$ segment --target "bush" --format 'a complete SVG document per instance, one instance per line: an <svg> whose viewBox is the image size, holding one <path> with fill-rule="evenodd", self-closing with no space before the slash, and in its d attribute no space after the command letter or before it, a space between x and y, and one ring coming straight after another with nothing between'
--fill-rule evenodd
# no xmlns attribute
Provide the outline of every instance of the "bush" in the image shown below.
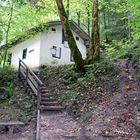
<svg viewBox="0 0 140 140"><path fill-rule="evenodd" d="M14 92L14 80L16 76L16 74L15 70L9 67L3 67L5 68L0 68L0 92L1 90L0 95L0 99L3 100L8 99L12 97Z"/></svg>
<svg viewBox="0 0 140 140"><path fill-rule="evenodd" d="M16 76L16 74L15 70L9 67L3 67L5 68L0 68L0 87L8 86L7 85L7 84L13 82Z"/></svg>

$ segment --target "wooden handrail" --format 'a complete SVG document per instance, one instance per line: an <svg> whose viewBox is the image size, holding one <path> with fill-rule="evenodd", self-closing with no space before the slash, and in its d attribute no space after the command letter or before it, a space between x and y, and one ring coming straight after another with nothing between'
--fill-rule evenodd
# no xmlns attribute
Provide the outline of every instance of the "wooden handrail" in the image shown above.
<svg viewBox="0 0 140 140"><path fill-rule="evenodd" d="M33 71L29 69L27 65L20 59L19 60L19 78L21 74L25 79L26 81L26 87L27 85L28 84L32 90L37 96L37 117L36 132L36 140L37 140L41 139L39 137L40 130L39 132L40 128L40 100L41 102L40 88L43 84L44 85L42 81L37 77Z"/></svg>
<svg viewBox="0 0 140 140"><path fill-rule="evenodd" d="M37 82L41 85L43 85L43 82L32 72L24 62L20 59L19 58L20 64L23 64L24 65L26 69L28 69L31 74L33 75Z"/></svg>

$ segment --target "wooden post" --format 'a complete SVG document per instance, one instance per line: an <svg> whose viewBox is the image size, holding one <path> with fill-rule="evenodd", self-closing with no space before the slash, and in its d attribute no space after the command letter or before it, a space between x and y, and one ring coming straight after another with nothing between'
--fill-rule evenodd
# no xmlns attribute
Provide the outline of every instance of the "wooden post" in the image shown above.
<svg viewBox="0 0 140 140"><path fill-rule="evenodd" d="M28 75L29 71L27 67L26 70L26 92L27 94L28 86Z"/></svg>
<svg viewBox="0 0 140 140"><path fill-rule="evenodd" d="M38 88L37 101L37 120L36 133L36 140L40 140L40 104L41 98L40 89L40 85L38 82Z"/></svg>
<svg viewBox="0 0 140 140"><path fill-rule="evenodd" d="M20 72L21 60L19 58L19 63L18 72L18 76L20 79Z"/></svg>
<svg viewBox="0 0 140 140"><path fill-rule="evenodd" d="M40 140L40 109L37 109L37 120L36 133L36 140Z"/></svg>

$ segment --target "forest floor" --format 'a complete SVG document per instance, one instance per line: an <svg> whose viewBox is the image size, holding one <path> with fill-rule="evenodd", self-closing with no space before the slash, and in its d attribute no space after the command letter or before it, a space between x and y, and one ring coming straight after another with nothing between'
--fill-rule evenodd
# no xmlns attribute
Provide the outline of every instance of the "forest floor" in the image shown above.
<svg viewBox="0 0 140 140"><path fill-rule="evenodd" d="M113 63L121 70L118 76L114 75L115 79L113 85L116 80L119 84L115 86L115 89L109 93L101 94L99 91L99 96L100 100L97 98L92 99L88 99L87 104L86 103L86 99L88 95L88 91L86 89L84 95L85 100L82 101L83 105L78 102L81 105L79 106L75 103L66 103L67 109L66 107L68 113L65 112L56 114L48 114L50 115L44 114L42 116L42 121L41 140L136 140L140 139L140 89L139 82L131 63L129 63L127 59L121 59L123 60L118 60ZM55 92L54 88L51 88L55 85L58 93L60 91L59 97L64 95L61 92L63 88L60 81L64 78L60 79L59 83L55 82L58 80L54 80L54 82L48 86L49 90L53 90ZM76 112L75 110L75 114L72 113L74 108L78 108ZM91 112L88 112L89 108L93 108ZM111 85L111 81L107 83ZM103 88L99 86L101 90Z"/></svg>
<svg viewBox="0 0 140 140"><path fill-rule="evenodd" d="M85 134L91 138L91 140L113 140L136 140L140 139L140 132L139 134L140 128L140 89L138 81L134 73L134 70L130 63L129 65L126 60L119 60L114 63L121 69L120 87L120 91L115 92L114 95L109 98L96 108L94 111L90 124L86 125L85 126Z"/></svg>
<svg viewBox="0 0 140 140"><path fill-rule="evenodd" d="M140 138L140 86L139 80L131 63L131 62L126 59L119 59L121 60L114 61L114 63L109 66L105 64L101 66L95 66L94 71L92 66L87 67L87 73L83 76L76 74L74 74L70 67L65 70L63 68L49 69L47 68L42 74L46 83L48 90L58 98L66 108L63 112L47 112L41 113L41 130L40 132L41 140L139 140ZM29 123L18 133L11 135L4 134L0 135L0 140L32 140L34 131L33 127L33 123ZM44 74L47 73L47 76Z"/></svg>

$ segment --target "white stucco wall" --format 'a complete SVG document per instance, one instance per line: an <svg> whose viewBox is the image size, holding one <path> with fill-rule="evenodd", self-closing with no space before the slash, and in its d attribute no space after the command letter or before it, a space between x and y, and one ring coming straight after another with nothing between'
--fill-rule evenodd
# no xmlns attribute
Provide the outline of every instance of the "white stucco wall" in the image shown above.
<svg viewBox="0 0 140 140"><path fill-rule="evenodd" d="M10 51L8 52L12 53L12 57L11 62L12 67L16 68L17 70L18 68L19 62L19 58L22 59L23 51L23 50L27 48L27 55L26 59L23 59L23 60L30 68L37 67L38 67L40 63L38 62L40 62L39 57L40 59L40 34L39 34L34 37L25 41L22 41L24 42L17 44L19 45L14 46L8 50Z"/></svg>
<svg viewBox="0 0 140 140"><path fill-rule="evenodd" d="M59 24L58 26L51 27L49 28L49 32L47 33L42 33L41 38L41 43L40 60L40 65L62 65L74 63L70 60L71 56L70 49L68 47L64 47L64 44L62 44L62 28ZM79 37L79 41L76 40L77 44L79 49L82 54L82 57L85 58L86 58L86 46L85 48L84 43L82 39L74 32L73 33L75 37L77 37L75 36ZM53 46L60 47L61 49L61 56L60 60L59 58L52 57L51 50L50 50ZM51 28L55 28L56 30L56 32L52 32L51 29Z"/></svg>

